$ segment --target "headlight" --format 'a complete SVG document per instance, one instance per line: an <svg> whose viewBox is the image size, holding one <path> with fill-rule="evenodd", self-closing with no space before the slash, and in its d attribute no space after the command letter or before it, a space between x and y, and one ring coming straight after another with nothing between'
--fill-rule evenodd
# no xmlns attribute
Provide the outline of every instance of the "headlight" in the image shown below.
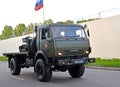
<svg viewBox="0 0 120 87"><path fill-rule="evenodd" d="M87 50L85 50L85 54L89 54L90 52Z"/></svg>
<svg viewBox="0 0 120 87"><path fill-rule="evenodd" d="M60 56L62 56L64 54L61 52L56 53Z"/></svg>

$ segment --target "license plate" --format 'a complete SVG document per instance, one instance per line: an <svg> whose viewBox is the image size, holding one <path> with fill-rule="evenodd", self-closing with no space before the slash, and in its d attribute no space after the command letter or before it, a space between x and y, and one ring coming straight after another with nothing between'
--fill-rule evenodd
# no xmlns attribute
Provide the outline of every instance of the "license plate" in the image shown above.
<svg viewBox="0 0 120 87"><path fill-rule="evenodd" d="M83 60L78 60L73 63L77 64L83 63Z"/></svg>

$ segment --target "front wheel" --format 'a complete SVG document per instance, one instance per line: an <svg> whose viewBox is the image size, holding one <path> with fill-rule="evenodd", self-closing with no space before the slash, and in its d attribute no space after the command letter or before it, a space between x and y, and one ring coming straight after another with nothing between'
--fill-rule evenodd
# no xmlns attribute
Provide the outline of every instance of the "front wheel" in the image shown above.
<svg viewBox="0 0 120 87"><path fill-rule="evenodd" d="M74 67L69 69L68 71L70 75L74 78L78 78L82 76L84 74L85 68L84 64L80 64L82 65L78 65Z"/></svg>
<svg viewBox="0 0 120 87"><path fill-rule="evenodd" d="M19 62L17 58L11 58L10 61L10 71L12 75L19 75L21 71L20 63Z"/></svg>
<svg viewBox="0 0 120 87"><path fill-rule="evenodd" d="M50 80L52 76L52 72L51 67L46 65L44 61L42 59L38 59L36 62L35 66L35 70L36 76L39 81L46 82Z"/></svg>

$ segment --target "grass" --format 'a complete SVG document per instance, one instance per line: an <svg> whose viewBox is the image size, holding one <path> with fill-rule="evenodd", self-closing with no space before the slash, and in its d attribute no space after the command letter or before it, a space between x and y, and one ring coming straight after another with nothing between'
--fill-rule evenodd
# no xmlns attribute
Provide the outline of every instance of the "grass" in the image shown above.
<svg viewBox="0 0 120 87"><path fill-rule="evenodd" d="M8 58L4 56L0 56L0 61L7 61L8 59Z"/></svg>
<svg viewBox="0 0 120 87"><path fill-rule="evenodd" d="M96 62L94 63L90 63L86 66L94 66L107 67L119 67L120 69L120 59L116 58L110 59L106 59L96 58Z"/></svg>

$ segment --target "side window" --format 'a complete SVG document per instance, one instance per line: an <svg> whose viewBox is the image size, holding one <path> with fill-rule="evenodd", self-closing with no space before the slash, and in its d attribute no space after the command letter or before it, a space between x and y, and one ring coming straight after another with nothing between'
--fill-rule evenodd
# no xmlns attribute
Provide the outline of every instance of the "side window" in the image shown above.
<svg viewBox="0 0 120 87"><path fill-rule="evenodd" d="M48 27L47 32L47 38L50 38L50 29Z"/></svg>
<svg viewBox="0 0 120 87"><path fill-rule="evenodd" d="M41 36L42 34L41 38L43 39L46 39L46 35L44 34L46 34L45 29L42 29L42 33Z"/></svg>
<svg viewBox="0 0 120 87"><path fill-rule="evenodd" d="M50 33L49 29L42 29L42 37L41 35L42 39L50 38Z"/></svg>

